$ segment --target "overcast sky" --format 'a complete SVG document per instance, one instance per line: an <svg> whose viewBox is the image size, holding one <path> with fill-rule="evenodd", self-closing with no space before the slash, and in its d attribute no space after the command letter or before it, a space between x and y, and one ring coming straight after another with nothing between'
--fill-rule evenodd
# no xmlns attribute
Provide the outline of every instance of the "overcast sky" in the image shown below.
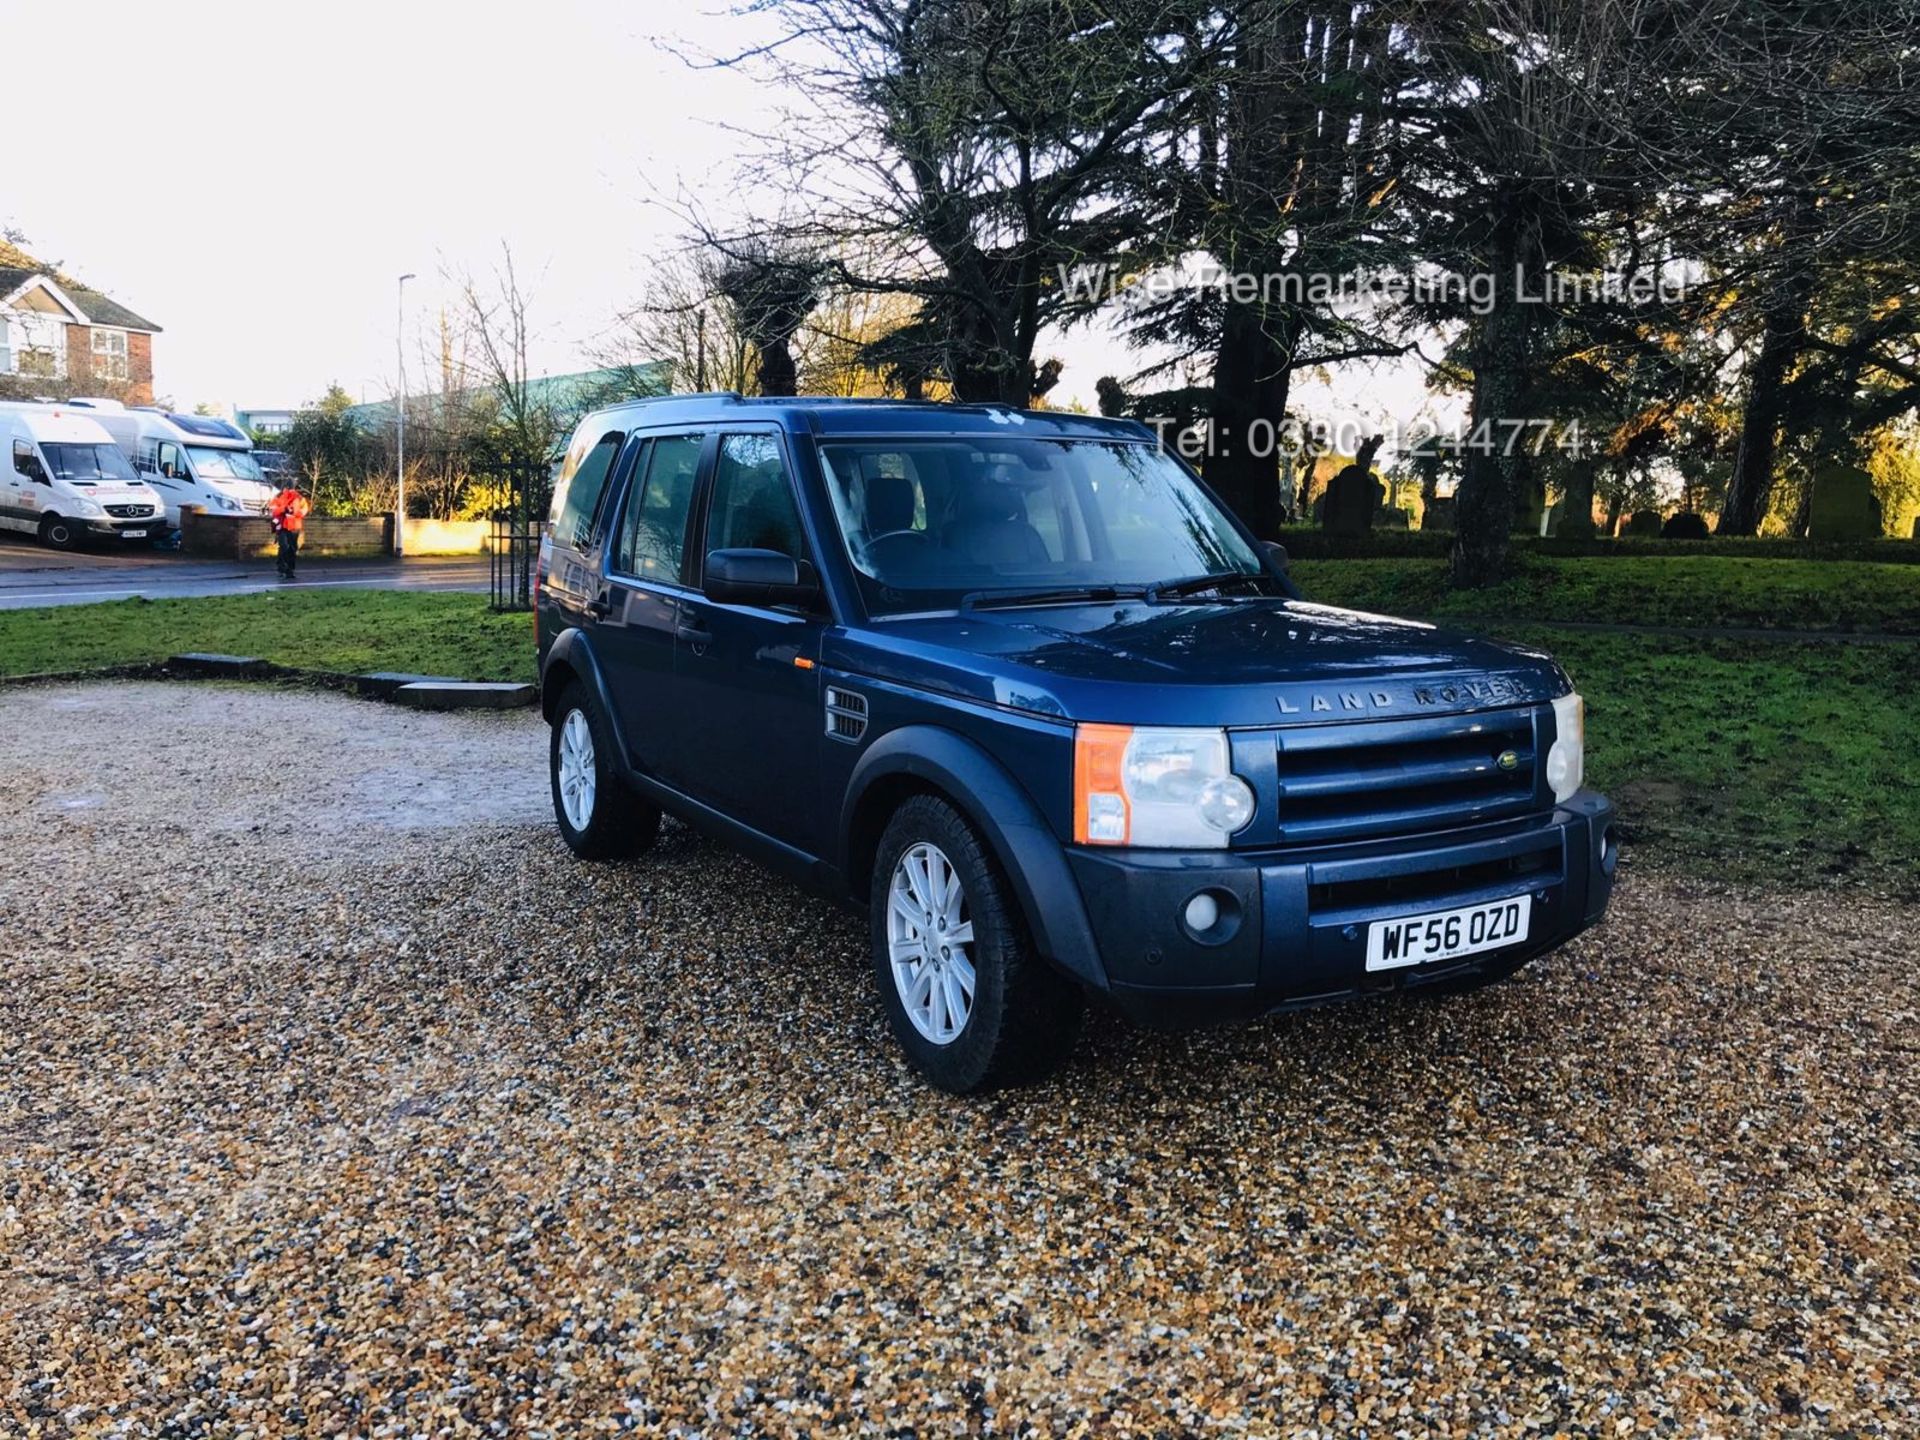
<svg viewBox="0 0 1920 1440"><path fill-rule="evenodd" d="M23 230L30 250L157 322L156 391L180 403L257 408L301 405L336 380L359 398L389 393L395 373L396 277L407 270L406 360L415 366L461 271L485 272L508 242L533 294L537 370L584 369L618 311L641 296L651 264L675 243L679 222L653 198L691 190L721 216L739 205L725 183L736 142L726 128L770 119L777 101L739 73L689 70L671 48L725 52L756 34L715 0L542 0L533 6L332 0L323 5L230 0L55 5L3 0L9 141L0 191L0 223ZM1068 361L1058 396L1091 405L1095 379L1133 363L1107 339L1077 336L1042 347ZM1343 373L1337 408L1410 416L1422 404L1417 379Z"/></svg>

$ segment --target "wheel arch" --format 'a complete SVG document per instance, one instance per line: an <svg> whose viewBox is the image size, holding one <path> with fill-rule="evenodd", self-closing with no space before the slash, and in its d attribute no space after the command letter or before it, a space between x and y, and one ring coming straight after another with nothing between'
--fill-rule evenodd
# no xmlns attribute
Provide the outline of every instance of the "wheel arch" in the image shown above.
<svg viewBox="0 0 1920 1440"><path fill-rule="evenodd" d="M1084 906L1060 842L1022 785L982 747L958 733L935 726L915 725L891 731L866 750L850 778L841 819L841 870L853 899L870 904L871 875L880 840L893 813L914 795L930 795L950 803L980 833L1011 884L1040 953L1054 965L1097 990L1109 986Z"/></svg>
<svg viewBox="0 0 1920 1440"><path fill-rule="evenodd" d="M597 703L615 743L615 762L622 777L630 777L626 738L606 684L604 674L586 634L578 628L568 628L555 637L542 660L539 673L539 700L543 719L552 725L561 699L569 685L578 683L584 686Z"/></svg>

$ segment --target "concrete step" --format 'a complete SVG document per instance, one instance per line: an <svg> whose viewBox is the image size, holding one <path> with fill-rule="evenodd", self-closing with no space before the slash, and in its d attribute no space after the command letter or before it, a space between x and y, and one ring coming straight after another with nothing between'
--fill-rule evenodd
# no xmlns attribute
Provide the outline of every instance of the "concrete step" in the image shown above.
<svg viewBox="0 0 1920 1440"><path fill-rule="evenodd" d="M415 684L452 685L463 683L456 677L403 672L390 672L382 671L352 676L349 682L356 691L382 699L391 699L396 691L405 686Z"/></svg>
<svg viewBox="0 0 1920 1440"><path fill-rule="evenodd" d="M260 658L204 652L191 652L170 657L165 668L179 673L212 677L256 678L270 674L276 669L271 663Z"/></svg>
<svg viewBox="0 0 1920 1440"><path fill-rule="evenodd" d="M417 681L398 686L389 697L395 702L417 708L437 710L478 709L508 709L532 705L536 692L531 684L507 682Z"/></svg>

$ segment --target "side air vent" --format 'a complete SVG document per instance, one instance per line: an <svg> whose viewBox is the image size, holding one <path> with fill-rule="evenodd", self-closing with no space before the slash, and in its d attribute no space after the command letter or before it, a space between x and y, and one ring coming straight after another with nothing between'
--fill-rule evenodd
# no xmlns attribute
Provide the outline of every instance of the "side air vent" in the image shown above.
<svg viewBox="0 0 1920 1440"><path fill-rule="evenodd" d="M826 689L826 732L830 737L850 743L859 743L868 725L868 703L864 696L848 690L830 686Z"/></svg>

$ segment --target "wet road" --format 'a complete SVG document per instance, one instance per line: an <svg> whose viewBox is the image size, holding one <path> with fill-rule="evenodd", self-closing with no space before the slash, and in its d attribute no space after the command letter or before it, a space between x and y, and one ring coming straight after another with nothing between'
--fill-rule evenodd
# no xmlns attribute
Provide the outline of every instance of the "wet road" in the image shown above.
<svg viewBox="0 0 1920 1440"><path fill-rule="evenodd" d="M139 550L52 551L28 537L0 533L0 610L101 602L139 597L153 599L248 593L271 589L353 588L485 592L490 576L486 557L428 557L406 560L302 560L296 582L279 581L270 560L226 561Z"/></svg>

